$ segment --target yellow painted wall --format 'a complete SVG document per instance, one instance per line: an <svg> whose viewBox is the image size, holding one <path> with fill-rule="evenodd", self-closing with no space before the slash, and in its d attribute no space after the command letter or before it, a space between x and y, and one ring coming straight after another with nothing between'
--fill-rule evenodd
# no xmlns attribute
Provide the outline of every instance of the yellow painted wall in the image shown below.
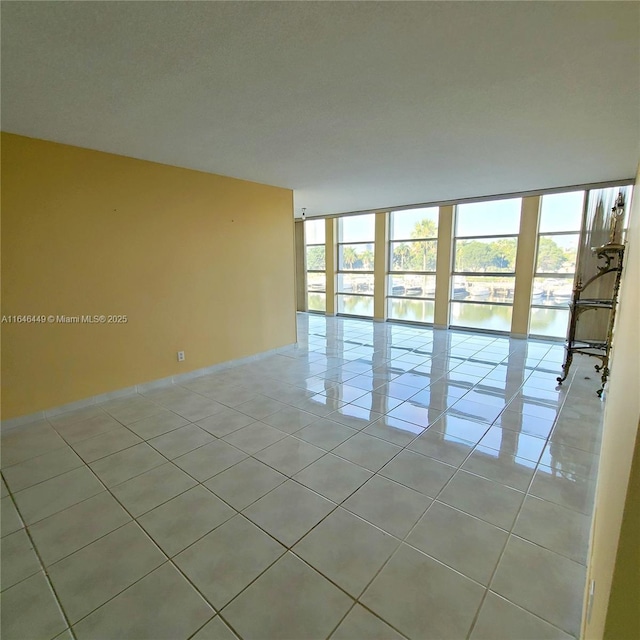
<svg viewBox="0 0 640 640"><path fill-rule="evenodd" d="M80 314L127 314L127 324L2 324L2 418L7 419L107 392L239 358L296 342L292 194L290 190L2 133L2 316L25 314L74 316ZM186 362L177 363L176 351L186 351Z"/></svg>
<svg viewBox="0 0 640 640"><path fill-rule="evenodd" d="M595 593L590 617L584 620L583 637L598 640L603 637L608 607L613 606L618 615L627 608L624 602L617 601L609 605L610 597L621 598L620 591L611 589L635 444L638 434L640 411L640 340L639 335L640 297L640 195L636 190L631 207L627 248L620 294L620 301L614 339L611 372L607 390L602 447L601 451L587 584L595 579ZM630 553L630 548L637 550L639 531L635 531L632 547L622 546L620 551L629 555L625 558L618 558L619 563L636 563L635 571L639 571L637 553ZM640 595L629 594L628 604L637 610ZM635 612L628 610L627 624L631 624ZM638 636L620 634L618 640ZM636 486L634 496L640 493ZM640 171L636 183L640 182Z"/></svg>
<svg viewBox="0 0 640 640"><path fill-rule="evenodd" d="M640 543L638 538L640 531L640 436L636 440L634 457L623 517L616 562L608 608L604 636L605 640L637 640L640 636L640 609L637 604L640 600Z"/></svg>

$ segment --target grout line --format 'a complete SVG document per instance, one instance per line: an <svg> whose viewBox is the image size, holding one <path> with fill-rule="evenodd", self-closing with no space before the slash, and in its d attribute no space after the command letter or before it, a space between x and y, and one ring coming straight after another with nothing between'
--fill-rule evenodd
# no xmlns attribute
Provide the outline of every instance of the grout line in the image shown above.
<svg viewBox="0 0 640 640"><path fill-rule="evenodd" d="M382 569L389 561L395 554L402 544L406 544L412 548L414 548L413 546L406 542L407 537L408 537L425 515L433 505L433 504L437 499L437 497L441 494L452 479L456 474L462 467L468 458L469 458L479 445L479 442L482 440L478 440L462 462L462 463L457 466L457 468L456 465L449 465L451 466L456 467L455 470L451 477L448 480L440 490L437 495L436 498L432 499L431 504L430 502L429 506L416 522L409 531L405 537L401 540L398 538L396 538L399 542L395 552L391 554L391 555L378 571L374 577L369 581L358 597L357 601L359 601L359 597L361 597L366 591L375 578L377 577L382 570ZM429 427L428 427L424 429L424 431L420 434L418 434L415 436L408 442L403 445L397 445L396 443L390 442L390 441L375 435L370 434L366 434L366 435L370 435L371 437L375 437L381 441L387 444L390 444L401 447L399 449L394 456L393 456L379 469L375 472L371 472L371 470L367 470L372 473L374 474L364 483L355 489L354 490L350 495L352 495L366 484L366 483L370 481L372 477L379 474L383 467L390 463L393 459L403 451L406 449L409 450L408 447L421 435L426 432ZM244 461L250 458L255 459L255 454L253 455L248 455L248 457L244 458L242 459L244 460L239 461L230 467L221 471L210 478L208 478L202 481L200 481L196 478L194 478L195 482L197 482L197 484L196 486L200 485L212 493L212 495L216 496L217 498L222 500L222 502L228 504L227 502L222 499L213 492L206 487L204 485L205 482L207 482L218 475L219 475L239 464ZM511 528L508 533L509 533L509 536L507 537L507 541L506 541L501 553L500 558L496 564L496 565L492 574L489 584L490 585L494 575L497 570L498 565L504 553L504 551L506 548L507 543L511 536L516 534L513 534L513 529L515 526L520 513L522 510L524 503L524 499L523 501L520 505L518 512L511 526ZM305 534L303 537L303 538L310 533L316 528L327 518L332 514L335 513L336 509L341 505L347 500L349 496L348 496L341 501L343 502L337 503L339 504L334 503L334 508L328 513L313 527L307 532ZM547 444L550 440L551 436L553 433L557 425L557 420L564 405L567 401L568 395L568 393L564 395L564 397L563 401L560 406L556 407L555 409L557 413L556 414L556 420L554 421L554 425L552 430L549 435L546 439ZM325 449L321 447L319 448L323 450L323 454L317 459L313 461L304 467L303 468L303 469L313 464L317 461L325 457L330 453L332 453L332 455L338 455L332 452L343 443L338 443L333 449L327 450L325 450ZM269 568L282 557L286 554L287 551L289 551L295 555L296 557L300 557L293 551L292 550L293 546L299 542L299 541L300 540L296 541L292 547L288 548L284 547L287 549L282 555L278 556L278 558L257 577L249 584L252 584ZM364 433L364 430L374 422L368 422L368 423L356 430L354 432L351 436L344 441L345 442L354 437L358 434L360 433ZM534 470L534 473L529 481L527 489L524 492L526 498L526 495L530 495L529 492L530 489L534 479L535 478L537 469L539 465L539 463L540 457L538 460L538 463L534 463L536 464L536 470ZM176 386L178 387L187 389L189 392L204 398L208 398L206 399L211 400L213 399L202 393L197 392L187 388L188 387L184 387L184 385L178 384L176 382ZM299 429L295 432L294 433L282 432L286 435L283 436L283 439L287 437L289 435L294 437L299 440L303 441L307 444L314 446L316 446L311 443L308 443L300 438L299 436L295 436L297 435L295 434L306 427L301 427L301 429ZM490 586L487 586L483 598L479 607L476 613L476 617L474 619L474 625L471 626L470 632L470 634L475 624L475 620L477 620L477 615L478 615L485 598L489 590ZM224 522L219 524L206 534L197 540L192 543L187 547L185 548L188 548L194 544L213 531L219 527L222 526L232 518L230 518ZM285 476L287 479L283 481L285 482L288 480L292 480L298 484L299 485L304 487L308 490L310 490L314 493L318 493L308 487L307 487L301 483L296 480L295 479L293 476L289 476L285 474ZM315 422L320 419L327 419L331 420L331 416L333 412L332 412L329 414L320 415L316 414L311 414L315 416L315 420L311 423ZM525 368L522 369L523 379L518 388L519 389L521 389L525 382L531 375L531 373L525 376L525 374L527 370L526 366ZM186 419L188 420L187 424L179 426L174 429L172 429L164 434L159 434L160 436L162 435L166 435L166 433L170 433L175 430L178 429L182 428L182 427L195 424L193 421L187 418ZM158 451L158 452L161 456L165 458L166 461L172 464L177 468L184 472L185 471L179 467L174 461L166 457L165 455ZM263 397L273 400L275 400L275 398L271 398L271 397L265 394L270 393L268 386L267 387L266 393L262 392L261 392L258 394L257 395L258 398ZM423 390L428 388L436 381L438 381L431 378L429 378L430 382L428 383L430 384L425 387L421 388L416 388L416 393L418 393ZM333 380L325 378L326 382L330 383L331 384L344 384L345 382L345 380ZM115 496L109 487L105 487L107 486L101 481L99 477L98 479L105 488L116 500L119 504L122 504ZM433 359L433 357L439 357L441 356L446 357L446 354L450 352L448 351L451 351L451 347L450 349L436 355L435 353L432 358L428 358L428 359L424 361L426 362L429 360ZM229 434L225 434L225 436L219 437L209 432L211 436L217 439L216 441L222 439L227 435L231 435L231 433L234 433L245 427L239 427L241 428L237 429ZM154 468L144 471L144 472L126 480L125 482L126 482L135 478L139 477L144 474L151 471L158 467L154 467ZM175 563L173 561L168 555L163 552L162 552L170 563L179 570L181 574L184 575L180 569L176 567ZM288 384L286 385L290 384L286 382L283 382L276 377L274 378L269 378L275 381L275 384ZM46 573L46 569L44 568L44 564L43 564L38 552L37 551L35 545L32 540L32 544L37 554L42 566ZM576 372L572 378L569 384L566 388L568 392L569 391L572 384L575 379L575 378L577 371L576 369ZM145 514L142 514L136 517L133 517L125 507L125 511L133 518L132 522L133 521L137 523L137 518L143 517L141 516ZM153 402L154 401L147 397L141 394L136 395L132 396L133 398L137 397L141 397L144 398L149 401ZM492 343L498 341L495 339L489 342L484 346L475 353L478 353L488 345L492 344ZM474 389L475 389L480 382L481 381L486 379L487 377L486 375L483 379L482 377L479 382L473 385L469 390ZM455 344L462 344L466 341L472 339L473 335L474 334L470 334L470 338L465 339L460 341L457 343ZM497 418L491 423L487 423L487 430L485 430L485 434L492 425L496 423L494 422L499 418L495 417ZM221 404L226 407L228 407L232 410L238 411L237 410L237 408L233 407L229 407L229 405L225 405L225 404L215 400L212 400L220 403L218 404ZM151 437L153 438L145 439L143 437L142 442L146 442L144 443L148 444L150 443L148 441L158 436L155 435ZM501 362L494 365L493 370L503 362L505 362L508 358L509 357L505 357ZM94 475L97 475L93 471L89 466L90 463L88 463L83 460L82 459L83 464L87 467L89 467ZM83 441L89 441L87 440L93 439L93 437L99 437L99 436L108 434L110 432L106 432L103 434L99 434ZM131 447L128 447L124 449L117 452L115 452L108 454L109 455L104 457L107 457L111 455L114 455ZM432 459L439 460L436 458L432 458L428 456L424 456L424 454L420 454L420 452L413 452L419 455L423 455L423 456L428 459ZM245 516L239 512L234 508L232 506L233 510L237 513L231 517L235 517L235 515L239 515L239 514L246 518L246 516ZM282 482L278 487L275 487L265 494L265 497L269 493L279 487L282 486ZM220 616L223 621L231 628L234 629L228 623L223 616ZM355 374L348 379L350 379L357 376L364 375L361 373L353 373ZM352 606L342 619L343 619L348 615L349 611L351 611L355 605L355 602ZM124 425L123 423L122 427L123 426L133 433L135 433L129 427L129 425ZM146 531L145 531L145 535L147 535L152 541L155 546L158 546L152 538L150 538L149 534L146 533ZM440 564L442 564L445 566L449 566L435 558L433 559ZM193 585L189 579L185 577L189 582L195 588L198 593L200 593L199 589ZM150 510L144 513L148 513L154 509L155 509L162 505L156 505ZM412 488L402 484L403 483L397 483L401 486L404 486L414 491L416 490ZM290 405L289 403L285 403L285 406L288 407L294 407L300 409L297 407L294 406L296 405ZM254 416L248 416L251 417L255 422L253 423L254 425L256 421L262 423L262 421L256 419L252 417ZM181 455L186 455L186 454L196 450L202 447L196 447L196 448L191 450L190 452L187 452L184 454ZM290 386L297 389L303 389L303 387L297 387L294 385L288 385ZM462 574L458 571L450 567L447 568L449 568L457 573L461 574L459 575L465 575L463 574ZM350 425L345 425L341 423L339 424L341 424L347 428L354 428ZM139 578L139 580L137 580L126 588L127 589L141 579L143 578ZM178 496L173 496L173 497L161 504L166 504L166 502L167 502ZM253 524L262 530L261 528L250 520L249 521ZM440 378L437 379L439 379L446 376L448 374L444 373ZM341 621L340 620L334 629L335 632L335 628L340 625ZM538 362L538 364L540 364L544 358L541 358ZM507 407L503 408L500 413L499 415L506 409L504 408L508 408L508 404ZM320 495L323 499L327 499L326 497L321 495L322 494L317 494ZM361 519L363 519L361 517L356 514L352 514ZM547 352L552 351L550 350L554 347L553 346L549 348ZM64 614L64 610L62 607L60 602L60 607ZM448 371L453 371L453 370L458 367L454 367ZM301 471L303 470L301 469L294 474L292 475L295 475ZM185 473L191 477L194 477L187 472L185 472ZM100 459L104 459L105 458L100 458L98 459L97 459L91 463L95 462ZM440 462L442 462L445 464L450 464L446 462L440 460ZM29 532L28 531L28 527L25 526L25 531ZM239 367L243 367L247 365L242 364L244 365L238 365ZM263 448L261 451L273 445L268 445L268 447ZM471 359L471 357L467 357L466 360L467 361ZM118 485L114 485L113 489L116 486L118 486L123 483L119 483ZM456 402L464 397L465 396L461 396ZM68 445L73 449L72 445L69 445L71 444L67 442ZM354 464L352 461L348 460L347 460L349 463ZM259 460L262 464L266 464L263 461ZM404 371L404 373L407 373L411 371L411 370L407 371ZM439 418L442 414L443 415L444 411L440 413ZM251 505L247 505L243 510L247 508ZM121 526L126 526L126 524L130 524L128 522ZM81 549L77 549L79 550L76 550L72 553L75 553ZM424 554L423 552L418 549L417 551ZM326 356L329 358L333 358L333 356ZM317 571L316 569L312 567L313 571ZM94 544L92 543L97 541L98 540L94 541L88 544ZM369 392L366 392L362 394L365 395ZM274 357L277 357L277 354L274 354ZM532 371L532 372L536 370L535 367L534 368ZM113 416L112 417L116 420L118 419ZM300 559L307 564L304 560L305 559ZM322 576L326 579L329 579L325 576ZM107 603L104 603L99 606L102 606ZM406 402L406 399L405 401L401 401L401 403ZM110 535L108 534L113 532L111 532L108 533L104 535ZM264 373L263 375L265 376L268 374ZM172 409L168 409L169 411L173 411ZM145 418L141 418L141 420L147 419ZM10 493L9 491L9 495L12 495L11 491ZM264 532L268 535L271 535L267 533L269 532ZM178 553L183 553L181 552L185 550L182 550ZM248 588L249 585L246 586L245 589ZM240 594L237 594L234 598L238 596ZM214 611L216 611L215 607L213 607ZM162 406L158 403L155 403L159 405L158 406ZM183 492L177 495L182 495ZM380 528L373 525L371 526L374 526L376 528ZM97 539L99 540L101 538L105 536L101 536L102 537ZM85 545L83 548L90 545ZM54 593L56 596L57 599L57 593L56 595L54 590ZM372 365L372 372L373 370L373 363ZM205 376L209 374L204 374L206 375L202 377L207 377ZM185 492L189 490L190 489L186 489ZM86 500L83 500L79 502L83 502ZM114 531L120 528L119 526L118 528L114 530ZM380 617L376 615L378 614L373 614L377 616L375 617ZM386 624L390 624L389 623L385 621ZM338 367L342 366L343 365L338 365ZM162 408L167 409L167 407L164 407ZM342 364L344 364L345 361L344 360ZM197 380L197 378L194 378L194 380ZM495 381L499 383L499 380ZM126 400L130 398L128 398L123 399ZM99 407L101 406L99 405L95 405ZM272 428L276 428L277 430L277 426ZM492 482L496 482L494 479ZM260 500L263 496L260 498L257 499ZM72 507L75 506L76 505L71 505ZM469 579L466 575L465 577L468 579ZM415 365L418 366L423 366L421 365ZM92 498L87 498L87 500L90 499ZM333 583L330 579L328 580ZM66 618L66 612L65 615L65 620ZM325 372L329 370L328 368ZM512 400L513 398L515 396L512 396ZM553 407L549 407L552 409L553 409ZM196 424L195 426L200 426ZM392 480L391 480L393 482L397 482ZM384 532L388 534L389 536L388 532ZM351 598L352 598L352 596L348 596ZM205 445L200 445L203 446L207 446ZM259 451L257 452L254 453L259 453ZM499 484L503 484L501 483L496 483ZM31 539L30 535L28 534L30 538ZM249 365L252 363L248 363ZM460 366L462 365L458 365L456 366ZM137 445L133 445L131 446L135 446ZM154 445L150 445L148 446L152 446ZM234 445L230 445L228 446L232 446ZM247 453L245 452L243 451L243 453ZM44 455L46 454L42 454L40 455ZM57 477L59 476L55 476L53 477ZM383 477L385 476L381 476L379 477ZM92 496L90 497L94 497L96 496ZM255 504L255 502L251 504ZM477 516L473 516L471 517L475 517ZM391 536L393 537L395 538L395 536ZM428 554L426 554L429 558ZM66 556L64 557L68 557L70 556ZM277 444L277 441L276 443L273 444ZM47 481L45 480L46 481L41 481L43 482ZM430 496L426 496L429 497L430 499ZM363 521L367 522L366 520ZM208 621L207 623L204 624L208 624ZM176 413L175 410L174 413ZM123 507L125 506L123 505L122 505ZM72 508L71 507L67 507L70 508ZM140 526L139 523L138 526ZM45 575L47 575L48 578L48 574ZM122 593L122 592L123 591L119 592ZM242 592L243 591L239 592L242 593ZM383 619L381 618L380 618L381 620ZM374 348L375 350L375 345ZM515 350L514 353L516 352ZM312 353L314 352L309 352ZM374 376L375 378L375 373ZM397 383L400 384L402 383ZM351 403L346 403L349 404ZM356 406L358 405L353 405ZM181 414L176 414L179 415ZM149 416L152 417L154 416ZM37 457L39 456L34 456ZM32 459L34 458L29 458ZM20 464L22 463L17 463ZM271 465L266 465L269 466ZM58 474L61 475L63 474ZM51 479L53 478L48 478ZM196 487L191 487L194 488ZM420 493L422 492L417 492ZM13 496L12 499L13 501ZM332 502L334 501L329 501ZM80 503L75 503L78 504ZM17 509L17 504L16 507ZM272 537L274 536L269 536ZM60 560L56 561L57 562ZM322 575L324 574L319 574ZM115 597L117 596L112 596ZM520 605L515 605L518 606ZM537 614L532 614L535 615Z"/></svg>

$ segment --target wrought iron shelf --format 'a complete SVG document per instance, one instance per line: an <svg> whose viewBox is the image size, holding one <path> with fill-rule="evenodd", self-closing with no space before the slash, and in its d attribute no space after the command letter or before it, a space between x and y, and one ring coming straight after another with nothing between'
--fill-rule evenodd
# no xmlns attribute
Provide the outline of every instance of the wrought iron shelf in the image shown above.
<svg viewBox="0 0 640 640"><path fill-rule="evenodd" d="M562 367L563 375L557 378L559 385L567 378L572 362L574 354L582 354L600 359L601 364L595 366L596 371L601 372L601 387L596 393L601 396L609 374L609 360L617 302L625 248L624 245L610 243L596 248L591 249L602 263L597 268L597 272L584 283L578 282L574 288L571 301L569 305L570 313L569 331L566 346L565 360ZM577 337L581 316L587 311L608 313L606 339L587 339ZM611 281L606 283L610 288L610 297L587 298L582 296L585 290L608 274L613 274Z"/></svg>

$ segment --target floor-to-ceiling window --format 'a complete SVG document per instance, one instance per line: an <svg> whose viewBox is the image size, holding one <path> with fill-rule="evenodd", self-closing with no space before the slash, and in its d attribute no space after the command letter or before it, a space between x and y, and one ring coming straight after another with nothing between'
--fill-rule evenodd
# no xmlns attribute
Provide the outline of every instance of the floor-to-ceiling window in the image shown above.
<svg viewBox="0 0 640 640"><path fill-rule="evenodd" d="M391 213L389 229L389 267L387 297L387 315L389 319L412 321L426 323L433 323L436 279L437 236L438 230L438 207L399 211Z"/></svg>
<svg viewBox="0 0 640 640"><path fill-rule="evenodd" d="M343 314L372 317L374 312L374 270L375 248L375 214L370 214L343 217L338 220L338 260L337 283L337 313Z"/></svg>
<svg viewBox="0 0 640 640"><path fill-rule="evenodd" d="M521 198L460 205L456 206L454 241L454 266L450 299L451 309L450 326L508 332L511 328L512 310L515 285L515 265L521 210Z"/></svg>
<svg viewBox="0 0 640 640"><path fill-rule="evenodd" d="M307 276L307 309L311 311L326 312L326 271L325 248L325 219L305 221L306 264Z"/></svg>
<svg viewBox="0 0 640 640"><path fill-rule="evenodd" d="M584 203L585 191L545 195L542 199L539 225L535 274L532 292L530 324L530 334L535 335L564 338L566 336L569 314L568 305L572 294Z"/></svg>

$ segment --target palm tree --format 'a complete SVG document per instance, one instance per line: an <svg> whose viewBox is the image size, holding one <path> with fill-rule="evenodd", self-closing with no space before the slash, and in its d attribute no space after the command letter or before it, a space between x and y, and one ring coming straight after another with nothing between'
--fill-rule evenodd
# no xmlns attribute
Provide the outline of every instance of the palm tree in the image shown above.
<svg viewBox="0 0 640 640"><path fill-rule="evenodd" d="M353 247L347 246L343 247L342 256L342 260L344 265L346 269L353 269L353 266L358 259L358 255L356 251Z"/></svg>
<svg viewBox="0 0 640 640"><path fill-rule="evenodd" d="M421 262L422 271L435 270L436 251L435 244L423 241L415 245L417 257ZM436 223L432 220L424 218L416 223L411 233L411 237L417 239L433 238L437 236L437 228Z"/></svg>

